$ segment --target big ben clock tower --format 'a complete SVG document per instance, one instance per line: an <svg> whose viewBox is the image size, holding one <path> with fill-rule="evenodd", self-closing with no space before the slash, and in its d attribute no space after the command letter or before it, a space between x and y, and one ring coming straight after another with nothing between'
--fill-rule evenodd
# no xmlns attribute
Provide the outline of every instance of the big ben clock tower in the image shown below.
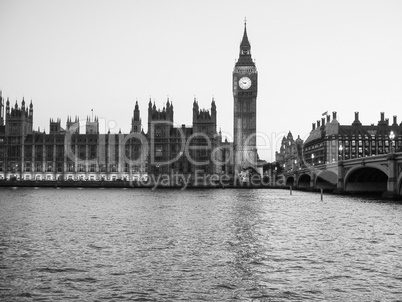
<svg viewBox="0 0 402 302"><path fill-rule="evenodd" d="M233 71L233 85L234 107L234 160L235 176L244 169L251 168L256 168L257 162L256 137L256 111L257 85L257 70L250 51L251 47L247 36L246 23L245 21L243 38L240 45L240 54Z"/></svg>

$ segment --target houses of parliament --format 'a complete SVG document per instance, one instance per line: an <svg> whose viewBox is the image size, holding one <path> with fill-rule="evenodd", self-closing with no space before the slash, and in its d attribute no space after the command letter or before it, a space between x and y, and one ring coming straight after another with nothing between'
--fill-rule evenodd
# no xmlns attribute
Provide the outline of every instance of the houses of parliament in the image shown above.
<svg viewBox="0 0 402 302"><path fill-rule="evenodd" d="M32 101L28 104L23 100L13 105L0 94L0 180L10 179L23 180L56 180L60 181L77 180L109 181L118 180L141 180L151 175L187 175L195 177L214 174L235 176L243 171L257 169L256 124L257 70L250 53L251 48L248 38L245 22L243 36L240 46L239 57L233 70L234 142L223 141L221 133L217 128L217 106L213 98L209 109L200 108L197 100L193 99L193 117L191 126L175 126L173 105L168 98L163 108L157 108L155 103L148 102L148 114L147 133L144 132L138 102L134 106L130 133L104 134L99 133L99 118L87 117L85 124L77 117L68 117L64 128L60 119L50 120L48 133L34 130L34 106Z"/></svg>

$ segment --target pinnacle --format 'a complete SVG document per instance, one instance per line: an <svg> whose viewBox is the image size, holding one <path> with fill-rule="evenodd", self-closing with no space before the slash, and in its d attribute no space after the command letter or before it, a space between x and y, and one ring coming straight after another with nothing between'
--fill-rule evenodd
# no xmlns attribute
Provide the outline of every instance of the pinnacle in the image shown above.
<svg viewBox="0 0 402 302"><path fill-rule="evenodd" d="M246 22L245 24L243 38L241 42L241 47L246 47L250 48L251 46L248 39L246 27Z"/></svg>

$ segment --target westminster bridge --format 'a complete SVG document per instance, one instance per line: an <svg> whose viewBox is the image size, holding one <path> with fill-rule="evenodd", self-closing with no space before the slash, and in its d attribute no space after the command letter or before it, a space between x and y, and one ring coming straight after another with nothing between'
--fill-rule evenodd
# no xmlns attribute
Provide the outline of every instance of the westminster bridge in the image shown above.
<svg viewBox="0 0 402 302"><path fill-rule="evenodd" d="M342 160L332 163L317 165L308 165L302 168L296 168L277 174L275 170L269 172L270 184L285 187L292 187L297 189L314 190L320 189L329 190L339 193L382 193L383 197L388 198L402 198L402 152L367 157L363 157L346 160Z"/></svg>

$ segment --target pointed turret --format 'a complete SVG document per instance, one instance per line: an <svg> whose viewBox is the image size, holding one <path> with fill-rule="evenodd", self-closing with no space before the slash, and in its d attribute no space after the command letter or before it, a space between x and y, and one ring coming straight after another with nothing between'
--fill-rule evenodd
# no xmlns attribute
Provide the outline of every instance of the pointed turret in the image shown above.
<svg viewBox="0 0 402 302"><path fill-rule="evenodd" d="M136 133L140 132L141 128L140 110L139 109L138 101L136 101L135 107L134 109L132 121L132 125L131 132L135 132Z"/></svg>
<svg viewBox="0 0 402 302"><path fill-rule="evenodd" d="M0 89L0 126L3 126L4 124L4 104L2 96L2 92Z"/></svg>
<svg viewBox="0 0 402 302"><path fill-rule="evenodd" d="M196 123L197 120L199 115L199 108L198 104L196 100L196 98L194 95L193 108L193 124Z"/></svg>
<svg viewBox="0 0 402 302"><path fill-rule="evenodd" d="M33 117L33 106L32 99L29 106L29 116L32 117Z"/></svg>
<svg viewBox="0 0 402 302"><path fill-rule="evenodd" d="M193 106L193 110L197 110L197 112L199 108L198 103L195 96L194 97Z"/></svg>
<svg viewBox="0 0 402 302"><path fill-rule="evenodd" d="M244 26L244 32L243 37L241 43L241 50L244 49L245 51L250 50L251 46L248 39L246 25L246 21L245 19Z"/></svg>
<svg viewBox="0 0 402 302"><path fill-rule="evenodd" d="M244 23L244 32L242 40L240 44L240 49L239 58L236 64L236 66L255 66L254 62L251 57L251 46L248 39L247 33L246 20Z"/></svg>
<svg viewBox="0 0 402 302"><path fill-rule="evenodd" d="M3 126L4 124L4 104L2 96L2 92L0 89L0 126Z"/></svg>
<svg viewBox="0 0 402 302"><path fill-rule="evenodd" d="M211 108L211 116L214 122L216 123L217 118L216 109L216 105L214 99L214 97L212 97Z"/></svg>
<svg viewBox="0 0 402 302"><path fill-rule="evenodd" d="M172 122L173 122L173 102L170 101L169 96L168 98L167 105L170 105L168 106L167 106L166 110L167 114L167 119Z"/></svg>
<svg viewBox="0 0 402 302"><path fill-rule="evenodd" d="M9 98L7 98L6 107L6 115L10 114L10 105Z"/></svg>

